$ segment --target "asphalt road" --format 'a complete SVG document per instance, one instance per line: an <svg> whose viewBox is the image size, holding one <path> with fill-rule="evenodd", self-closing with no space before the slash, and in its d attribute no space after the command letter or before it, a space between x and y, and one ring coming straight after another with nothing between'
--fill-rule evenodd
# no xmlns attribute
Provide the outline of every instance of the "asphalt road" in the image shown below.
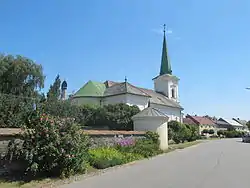
<svg viewBox="0 0 250 188"><path fill-rule="evenodd" d="M240 143L241 139L226 139L224 140L209 141L186 149L176 151L147 160L140 161L135 164L108 171L102 175L90 177L84 180L63 186L63 188L239 188L250 188L250 144Z"/></svg>

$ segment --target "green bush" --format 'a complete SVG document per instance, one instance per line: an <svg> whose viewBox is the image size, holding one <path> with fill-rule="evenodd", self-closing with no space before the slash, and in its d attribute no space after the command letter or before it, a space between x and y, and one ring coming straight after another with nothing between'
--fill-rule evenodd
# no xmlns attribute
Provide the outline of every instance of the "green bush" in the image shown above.
<svg viewBox="0 0 250 188"><path fill-rule="evenodd" d="M199 137L199 131L197 126L195 125L185 125L187 128L189 133L187 135L187 141L189 142L197 140Z"/></svg>
<svg viewBox="0 0 250 188"><path fill-rule="evenodd" d="M16 159L22 162L24 168L23 171L28 177L33 176L68 176L73 174L85 172L86 167L86 163L88 159L88 154L89 142L88 137L84 134L79 125L75 124L71 119L65 119L61 120L38 112L34 112L30 117L28 121L27 127L24 128L24 133L22 136L23 143L22 148L18 151L14 151L16 154ZM9 153L13 153L12 147L10 147Z"/></svg>
<svg viewBox="0 0 250 188"><path fill-rule="evenodd" d="M122 141L118 142L116 146L116 149L121 152L124 153L129 153L138 154L139 156L143 156L144 158L148 158L159 154L162 153L162 152L159 147L159 135L156 133L148 131L149 132L146 132L145 138L138 139L134 140L127 140L126 144L120 144L124 142Z"/></svg>
<svg viewBox="0 0 250 188"><path fill-rule="evenodd" d="M115 148L101 147L103 148L99 148L93 149L89 151L90 155L90 164L94 167L98 169L104 169L110 167L127 163L137 160L143 159L143 156L138 154L132 153L121 152Z"/></svg>
<svg viewBox="0 0 250 188"><path fill-rule="evenodd" d="M112 105L108 105L103 107L103 112L105 114L101 117L104 117L102 124L109 126L110 129L115 130L133 130L133 122L131 118L131 117L140 112L139 108L136 106L130 106L126 104L121 104Z"/></svg>
<svg viewBox="0 0 250 188"><path fill-rule="evenodd" d="M176 121L170 121L168 124L169 127L168 132L169 140L173 139L172 140L177 144L182 142L182 143L186 141L193 141L198 139L198 127L194 125L186 125Z"/></svg>
<svg viewBox="0 0 250 188"><path fill-rule="evenodd" d="M140 160L144 158L142 155L134 153L123 153L124 158L123 161L125 163L134 162L132 161Z"/></svg>
<svg viewBox="0 0 250 188"><path fill-rule="evenodd" d="M175 121L170 121L168 124L168 139L171 140L173 139L174 135L180 131L181 129L181 124L179 122Z"/></svg>
<svg viewBox="0 0 250 188"><path fill-rule="evenodd" d="M135 145L131 147L131 151L129 152L135 153L141 155L146 158L148 158L159 154L163 152L159 149L159 144L155 144L152 140L142 139L138 140L137 140Z"/></svg>
<svg viewBox="0 0 250 188"><path fill-rule="evenodd" d="M145 138L151 141L155 144L159 145L159 137L158 133L150 131L147 131L145 135Z"/></svg>
<svg viewBox="0 0 250 188"><path fill-rule="evenodd" d="M209 130L208 129L204 129L202 132L202 134L208 134L209 132Z"/></svg>
<svg viewBox="0 0 250 188"><path fill-rule="evenodd" d="M217 133L218 136L225 136L227 138L235 138L242 137L244 134L244 132L233 130L235 129L231 129L227 130L219 130Z"/></svg>
<svg viewBox="0 0 250 188"><path fill-rule="evenodd" d="M93 149L89 151L90 155L90 164L94 167L98 169L102 169L118 165L125 163L123 154L114 148L103 148L105 147L101 148Z"/></svg>
<svg viewBox="0 0 250 188"><path fill-rule="evenodd" d="M241 137L245 134L244 133L239 131L233 130L226 130L228 131L224 131L224 133L223 133L226 138L236 138Z"/></svg>
<svg viewBox="0 0 250 188"><path fill-rule="evenodd" d="M133 123L131 117L136 114L141 110L136 106L130 106L125 104L121 104L109 105L103 107L81 106L73 105L68 101L47 101L40 104L38 100L25 99L21 97L16 97L5 95L0 95L0 127L22 127L25 123L28 116L34 111L33 106L35 102L37 109L49 115L64 118L74 118L75 122L81 125L81 126L100 127L108 126L111 130L133 130Z"/></svg>
<svg viewBox="0 0 250 188"><path fill-rule="evenodd" d="M214 134L215 133L213 129L209 129L211 130L208 130L209 135L210 134Z"/></svg>
<svg viewBox="0 0 250 188"><path fill-rule="evenodd" d="M82 106L72 105L70 101L47 101L40 106L40 109L47 114L49 114L53 116L64 118L74 118L76 123L77 123L83 126L87 124L91 119L96 110L96 108L89 106Z"/></svg>
<svg viewBox="0 0 250 188"><path fill-rule="evenodd" d="M17 128L23 126L25 121L26 121L27 116L31 114L33 110L33 106L34 100L26 99L20 97L16 97L12 95L8 95L0 94L0 127Z"/></svg>
<svg viewBox="0 0 250 188"><path fill-rule="evenodd" d="M217 133L218 136L224 136L224 131L222 130L218 130Z"/></svg>

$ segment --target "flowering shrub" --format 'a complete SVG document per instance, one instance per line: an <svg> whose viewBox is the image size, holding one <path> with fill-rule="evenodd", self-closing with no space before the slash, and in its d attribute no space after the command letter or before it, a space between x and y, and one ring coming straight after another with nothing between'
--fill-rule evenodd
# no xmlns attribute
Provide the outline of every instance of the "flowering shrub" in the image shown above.
<svg viewBox="0 0 250 188"><path fill-rule="evenodd" d="M122 147L135 145L135 140L131 137L129 137L124 139L120 139L117 141L117 145L121 146Z"/></svg>
<svg viewBox="0 0 250 188"><path fill-rule="evenodd" d="M123 153L131 153L137 155L142 156L146 158L154 156L161 153L162 152L159 148L159 139L158 141L159 136L157 133L151 132L150 131L146 133L145 138L136 140L132 138L125 138L125 139L118 142L116 146L116 149Z"/></svg>
<svg viewBox="0 0 250 188"><path fill-rule="evenodd" d="M88 150L89 146L88 137L84 135L79 126L70 119L65 119L61 120L57 118L44 114L41 114L35 111L28 119L26 128L24 126L24 133L22 136L23 144L22 148L17 155L17 159L22 160L23 164L25 164L23 169L26 175L33 176L68 176L80 172L85 172L86 162L88 159Z"/></svg>
<svg viewBox="0 0 250 188"><path fill-rule="evenodd" d="M103 147L101 148L93 149L89 151L90 155L90 164L94 167L98 169L102 169L114 166L123 164L137 160L141 159L144 157L142 156L137 154L129 153L124 153L114 148Z"/></svg>
<svg viewBox="0 0 250 188"><path fill-rule="evenodd" d="M123 155L119 151L114 148L108 148L102 147L104 148L100 148L94 149L89 151L90 155L90 164L94 167L98 169L102 169L117 165L119 165L123 163Z"/></svg>

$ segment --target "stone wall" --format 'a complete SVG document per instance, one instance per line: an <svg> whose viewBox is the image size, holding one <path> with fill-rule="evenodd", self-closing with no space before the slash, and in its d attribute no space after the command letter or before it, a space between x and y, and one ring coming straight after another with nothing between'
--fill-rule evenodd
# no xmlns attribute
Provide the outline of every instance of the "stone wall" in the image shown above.
<svg viewBox="0 0 250 188"><path fill-rule="evenodd" d="M91 148L93 148L103 146L113 146L119 140L128 137L132 137L136 139L139 139L144 137L145 132L133 131L120 131L100 130L84 130L85 133L89 135L91 142ZM2 130L2 133L0 128L0 156L4 157L3 156L6 154L9 142L12 140L20 139L19 138L20 130L16 128L16 132L12 132L10 135L8 131L3 132Z"/></svg>
<svg viewBox="0 0 250 188"><path fill-rule="evenodd" d="M120 131L100 130L84 130L85 133L90 136L91 144L91 148L94 148L104 146L112 146L119 140L128 137L132 137L136 139L144 138L145 132L135 131ZM5 161L1 160L6 154L8 147L9 142L13 140L20 140L19 137L21 130L19 129L8 129L0 128L0 160L0 175L4 172L3 168L1 168L3 165L2 163Z"/></svg>
<svg viewBox="0 0 250 188"><path fill-rule="evenodd" d="M94 148L104 146L113 146L120 140L125 138L130 137L137 139L141 139L145 137L142 135L130 135L132 136L124 135L118 135L112 136L114 135L106 136L108 135L102 136L104 135L100 136L92 136L94 135L90 136L91 142L91 148Z"/></svg>

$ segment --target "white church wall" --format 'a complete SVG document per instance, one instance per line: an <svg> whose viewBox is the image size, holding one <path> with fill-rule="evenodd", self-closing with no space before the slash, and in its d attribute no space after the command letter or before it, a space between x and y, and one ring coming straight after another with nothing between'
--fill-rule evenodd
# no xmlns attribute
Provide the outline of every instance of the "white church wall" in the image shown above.
<svg viewBox="0 0 250 188"><path fill-rule="evenodd" d="M117 95L106 97L103 99L103 105L114 104L122 103L126 103L126 95L124 94L120 95Z"/></svg>
<svg viewBox="0 0 250 188"><path fill-rule="evenodd" d="M101 99L98 97L76 97L78 98L73 98L71 101L72 104L79 105L84 105L88 104L89 105L100 106L101 104Z"/></svg>
<svg viewBox="0 0 250 188"><path fill-rule="evenodd" d="M182 114L181 109L177 108L174 108L161 105L155 104L149 104L153 107L157 108L169 117L169 121L175 121L182 122Z"/></svg>
<svg viewBox="0 0 250 188"><path fill-rule="evenodd" d="M164 94L171 99L176 101L177 103L179 100L179 96L178 81L175 77L167 75L163 75L161 76L160 76L154 80L154 85L155 91L160 92ZM174 98L172 98L172 89L174 89Z"/></svg>
<svg viewBox="0 0 250 188"><path fill-rule="evenodd" d="M126 94L126 104L130 105L131 106L135 105L138 106L139 109L142 110L148 107L148 103L149 97L142 96L129 94Z"/></svg>
<svg viewBox="0 0 250 188"><path fill-rule="evenodd" d="M158 78L154 81L154 85L155 91L162 93L163 93L167 96L169 96L170 92L169 94L170 87L170 83L168 83L168 81L161 79L163 78Z"/></svg>

